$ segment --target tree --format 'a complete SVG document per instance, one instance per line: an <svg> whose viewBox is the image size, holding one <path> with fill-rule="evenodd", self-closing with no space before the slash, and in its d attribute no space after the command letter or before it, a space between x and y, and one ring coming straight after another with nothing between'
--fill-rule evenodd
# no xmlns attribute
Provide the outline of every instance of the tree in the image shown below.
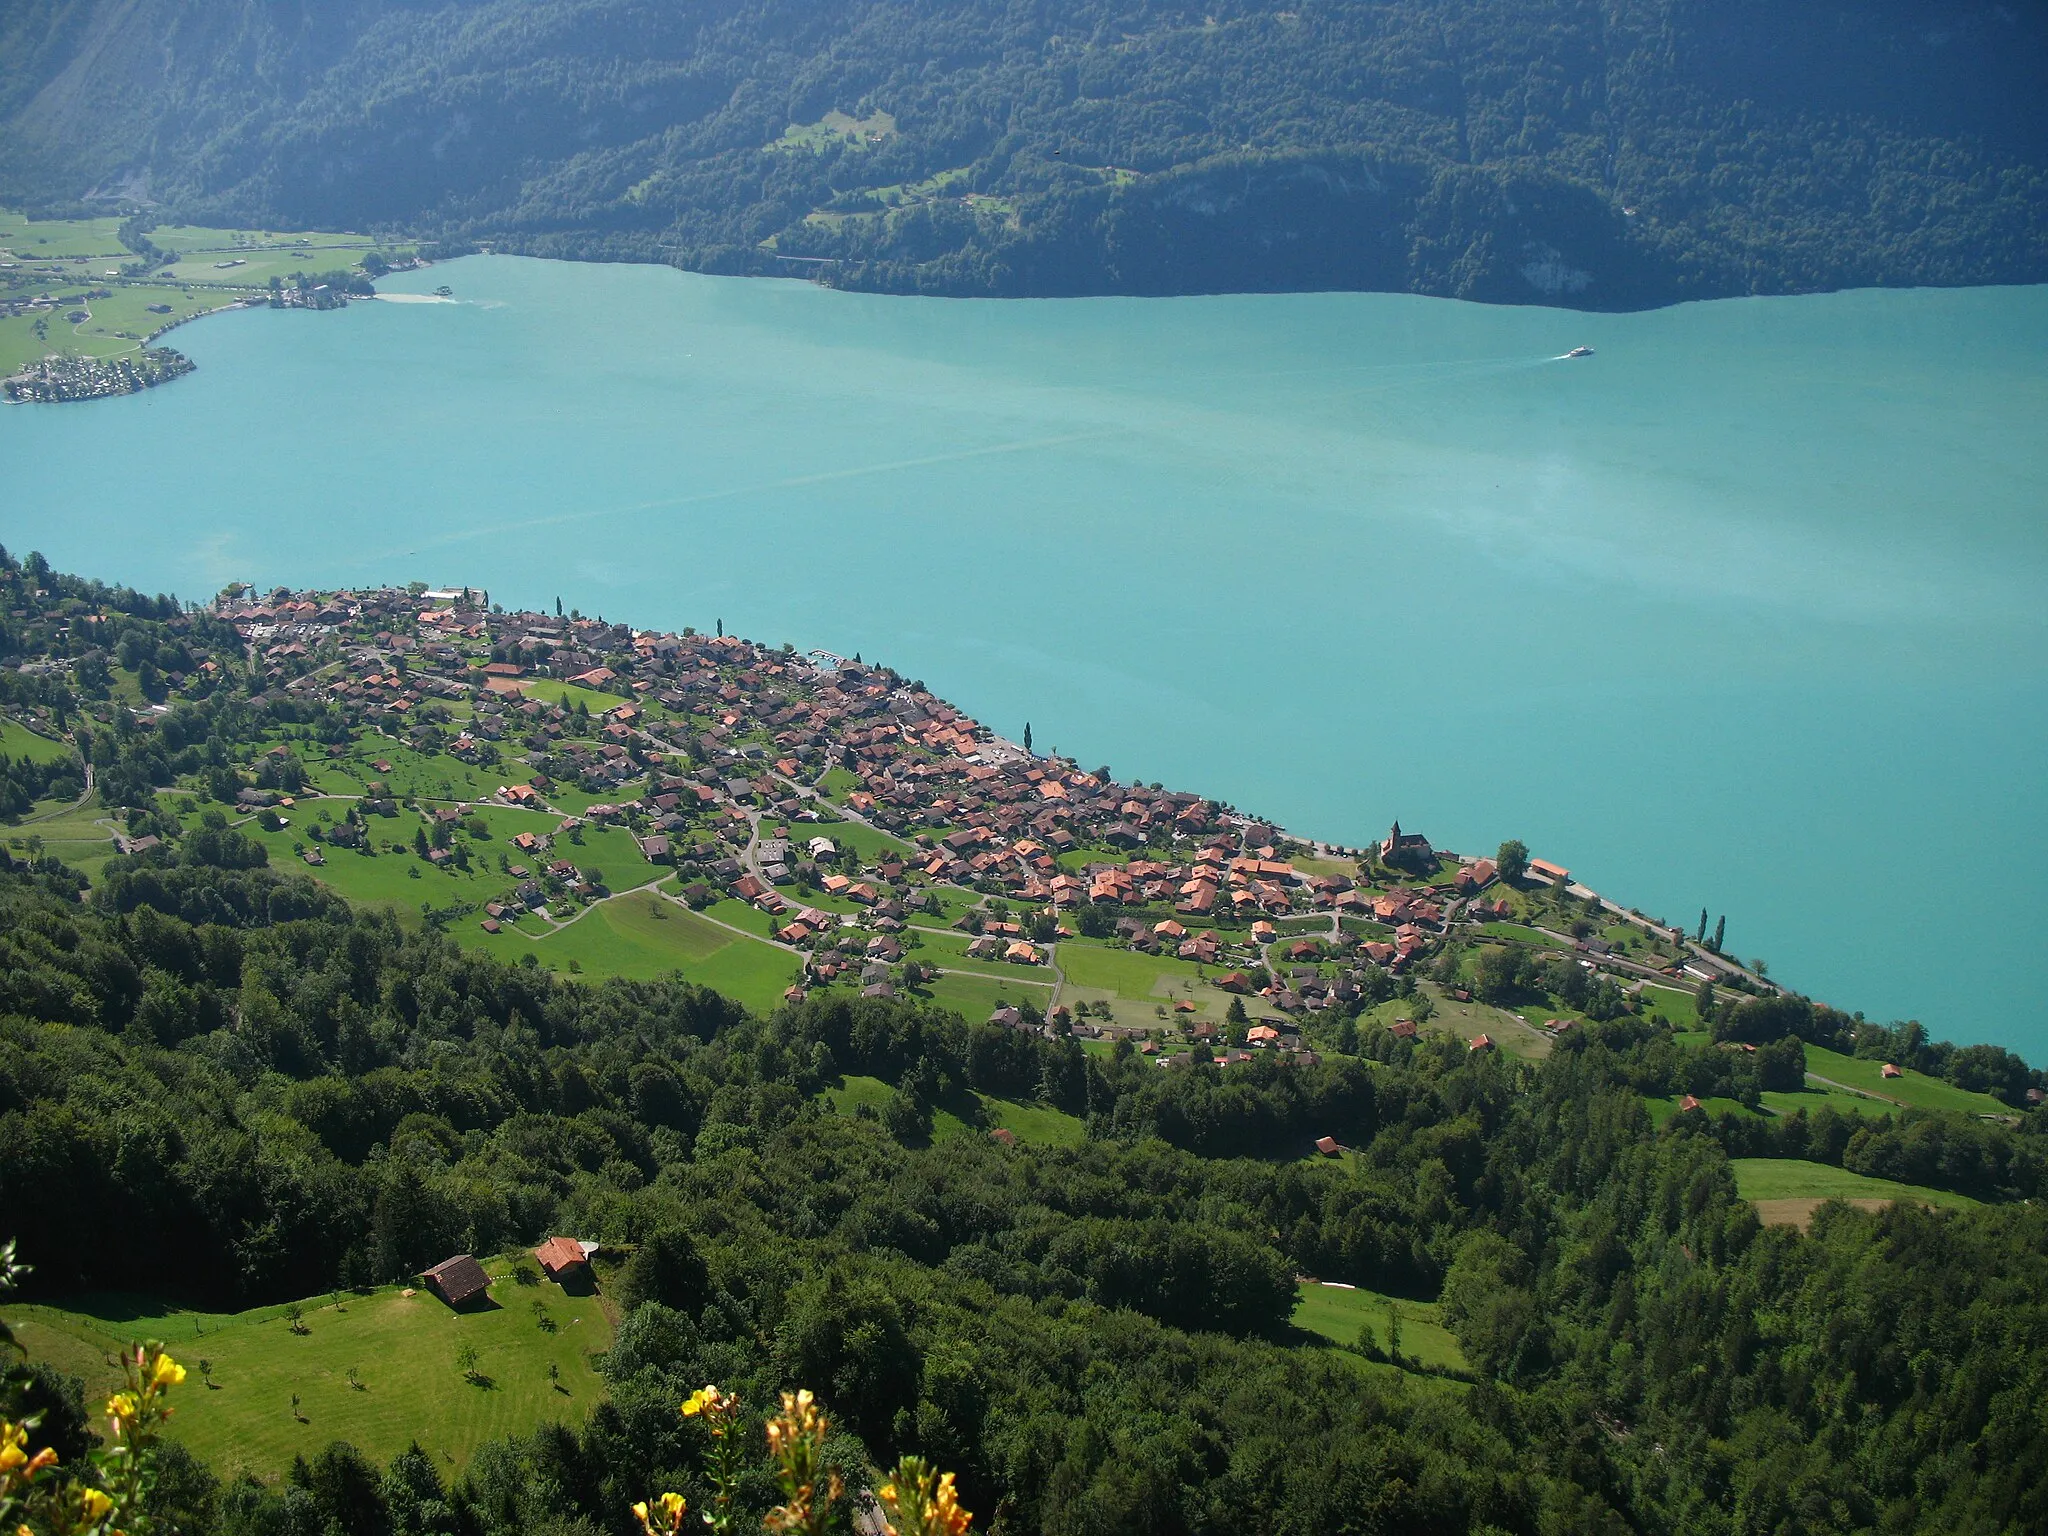
<svg viewBox="0 0 2048 1536"><path fill-rule="evenodd" d="M1703 906L1700 913L1696 935L1696 941L1704 942L1709 914L1707 908Z"/></svg>
<svg viewBox="0 0 2048 1536"><path fill-rule="evenodd" d="M459 1372L466 1380L475 1381L480 1358L479 1352L474 1344L465 1340L456 1350L455 1361Z"/></svg>
<svg viewBox="0 0 2048 1536"><path fill-rule="evenodd" d="M1508 945L1490 945L1482 948L1475 962L1473 990L1484 1001L1491 1003L1505 1002L1517 995L1525 983L1527 972L1527 957L1519 947Z"/></svg>
<svg viewBox="0 0 2048 1536"><path fill-rule="evenodd" d="M1717 920L1714 935L1709 947L1716 955L1721 952L1725 934L1725 914Z"/></svg>
<svg viewBox="0 0 2048 1536"><path fill-rule="evenodd" d="M1529 863L1529 851L1525 843L1518 839L1509 839L1499 845L1495 860L1499 875L1505 881L1511 884L1519 881L1527 871Z"/></svg>
<svg viewBox="0 0 2048 1536"><path fill-rule="evenodd" d="M615 1291L622 1311L629 1311L651 1300L695 1318L711 1295L709 1271L690 1235L679 1228L667 1227L653 1233L640 1244L619 1275Z"/></svg>
<svg viewBox="0 0 2048 1536"><path fill-rule="evenodd" d="M1026 752L1030 753L1033 749L1033 732L1031 723L1027 721L1023 734L1023 745Z"/></svg>

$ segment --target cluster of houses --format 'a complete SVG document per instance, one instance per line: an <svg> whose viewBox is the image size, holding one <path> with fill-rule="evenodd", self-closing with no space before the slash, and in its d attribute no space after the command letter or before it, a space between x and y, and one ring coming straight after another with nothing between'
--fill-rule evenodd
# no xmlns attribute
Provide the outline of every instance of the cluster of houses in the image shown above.
<svg viewBox="0 0 2048 1536"><path fill-rule="evenodd" d="M1150 912L1118 923L1132 947L1220 965L1274 939L1279 919L1317 915L1370 920L1374 933L1350 948L1356 964L1398 969L1411 963L1460 913L1483 920L1508 915L1490 860L1465 863L1446 886L1428 839L1395 826L1377 846L1380 884L1293 862L1276 832L1197 795L1126 783L1021 749L893 671L835 657L765 647L731 636L648 632L577 616L499 612L478 589L382 589L358 592L224 596L216 606L281 686L364 710L400 713L437 697L466 697L473 713L448 750L482 761L523 761L527 772L498 790L505 804L543 805L562 783L609 797L581 812L589 821L627 823L648 860L682 866L686 890L701 902L729 895L775 916L777 940L812 953L815 977L868 976L886 958L837 950L840 917L792 899L798 885L863 909L860 926L893 943L909 878L959 886L1051 914L1067 932L1087 907ZM1218 984L1267 992L1284 1009L1345 1002L1347 978L1304 965L1261 972L1256 950ZM819 784L854 817L901 837L911 848L864 865L819 827ZM971 943L975 958L1040 965L1046 952L1024 934L984 930ZM616 700L587 712L526 696L535 681L564 681Z"/></svg>

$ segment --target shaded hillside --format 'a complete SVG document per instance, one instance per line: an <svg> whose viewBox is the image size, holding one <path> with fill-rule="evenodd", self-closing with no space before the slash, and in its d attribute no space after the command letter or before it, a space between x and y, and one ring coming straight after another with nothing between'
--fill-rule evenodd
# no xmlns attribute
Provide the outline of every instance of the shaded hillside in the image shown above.
<svg viewBox="0 0 2048 1536"><path fill-rule="evenodd" d="M855 0L837 7L727 0L273 0L0 0L0 191L51 204L124 191L207 221L404 228L539 253L658 260L714 270L806 272L849 286L969 295L1360 287L1618 308L1704 295L1855 285L2043 280L2048 262L2048 19L2041 8L1955 0L1731 0L1280 0L1183 7L1164 0Z"/></svg>

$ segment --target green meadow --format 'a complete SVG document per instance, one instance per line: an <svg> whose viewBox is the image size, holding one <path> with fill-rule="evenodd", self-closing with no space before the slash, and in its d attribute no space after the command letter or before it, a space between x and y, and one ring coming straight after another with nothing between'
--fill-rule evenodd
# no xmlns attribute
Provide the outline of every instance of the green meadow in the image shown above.
<svg viewBox="0 0 2048 1536"><path fill-rule="evenodd" d="M1300 1285L1291 1318L1295 1326L1345 1348L1356 1347L1364 1328L1370 1327L1377 1348L1388 1349L1392 1315L1398 1309L1401 1356L1427 1367L1463 1373L1470 1369L1455 1338L1442 1322L1440 1304L1398 1299L1364 1288L1349 1288L1306 1282Z"/></svg>
<svg viewBox="0 0 2048 1536"><path fill-rule="evenodd" d="M922 989L935 1004L957 1012L970 1022L980 1022L1000 1007L1015 1006L1028 999L1043 1009L1049 1006L1051 999L1050 987L1021 980L948 971Z"/></svg>
<svg viewBox="0 0 2048 1536"><path fill-rule="evenodd" d="M528 782L532 769L512 758L490 768L476 767L444 753L423 753L400 743L369 735L341 755L330 758L308 757L307 774L314 786L327 794L366 795L370 784L382 782L393 797L465 802L488 799L501 787ZM384 770L375 767L380 761L389 765Z"/></svg>
<svg viewBox="0 0 2048 1536"><path fill-rule="evenodd" d="M741 936L651 892L636 892L597 903L564 927L547 932L506 929L495 935L485 933L474 919L451 924L450 933L462 943L515 961L530 953L547 968L597 979L613 975L646 980L680 970L689 981L711 988L762 1014L772 1011L800 973L800 962L790 952Z"/></svg>
<svg viewBox="0 0 2048 1536"><path fill-rule="evenodd" d="M1076 1146L1086 1139L1086 1127L1079 1118L1046 1105L1002 1099L978 1093L973 1094L991 1128L1008 1129L1021 1143ZM878 1078L847 1074L837 1086L823 1090L822 1096L837 1114L854 1115L863 1106L879 1114L894 1096L895 1088ZM955 1137L987 1134L947 1108L941 1107L934 1114L933 1141L944 1141Z"/></svg>
<svg viewBox="0 0 2048 1536"><path fill-rule="evenodd" d="M65 1307L27 1305L9 1308L30 1353L84 1379L92 1397L111 1389L119 1375L109 1361L128 1341L161 1339L190 1373L176 1393L171 1432L225 1478L244 1473L275 1481L298 1455L310 1455L339 1438L381 1464L416 1438L447 1474L462 1470L479 1445L551 1422L580 1422L603 1394L592 1360L610 1346L612 1328L596 1296L571 1296L549 1282L518 1284L506 1258L486 1263L494 1281L490 1308L456 1314L423 1289L409 1297L395 1286L360 1295L305 1300L302 1334L292 1332L282 1306L228 1315L193 1313L135 1297L88 1297ZM465 1345L475 1348L477 1381L465 1380L457 1356Z"/></svg>
<svg viewBox="0 0 2048 1536"><path fill-rule="evenodd" d="M1730 1160L1740 1196L1753 1202L1808 1200L1904 1200L1954 1209L1973 1209L1982 1203L1965 1195L1861 1175L1826 1164L1793 1159L1739 1158Z"/></svg>
<svg viewBox="0 0 2048 1536"><path fill-rule="evenodd" d="M94 876L113 853L111 838L118 823L93 793L82 806L70 801L42 801L21 821L0 827L10 846L24 845L30 837L40 838L45 851L90 877Z"/></svg>
<svg viewBox="0 0 2048 1536"><path fill-rule="evenodd" d="M65 318L72 309L0 317L0 374L11 374L30 361L63 349L99 357L133 351L167 326L226 307L242 296L265 294L271 278L352 267L376 246L367 237L329 234L282 235L180 226L160 226L149 237L158 248L178 253L179 261L140 280L119 275L136 257L119 240L120 217L46 221L0 209L0 297L71 296L102 288L109 296L83 302L89 318L74 324Z"/></svg>
<svg viewBox="0 0 2048 1536"><path fill-rule="evenodd" d="M1884 1079L1881 1062L1848 1056L1808 1044L1805 1049L1806 1069L1810 1080L1814 1077L1911 1107L1983 1115L2012 1116L2016 1111L1989 1095L1971 1092L1907 1068L1899 1078Z"/></svg>
<svg viewBox="0 0 2048 1536"><path fill-rule="evenodd" d="M41 735L10 719L0 719L0 757L15 759L25 758L38 763L58 761L73 755L73 748L67 743Z"/></svg>

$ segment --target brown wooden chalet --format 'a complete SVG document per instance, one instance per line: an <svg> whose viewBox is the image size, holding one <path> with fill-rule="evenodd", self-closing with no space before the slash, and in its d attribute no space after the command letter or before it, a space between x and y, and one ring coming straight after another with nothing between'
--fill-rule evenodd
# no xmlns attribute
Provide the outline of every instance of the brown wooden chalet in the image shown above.
<svg viewBox="0 0 2048 1536"><path fill-rule="evenodd" d="M483 1298L487 1295L488 1277L479 1262L472 1255L462 1254L450 1258L422 1273L421 1280L452 1308L462 1308Z"/></svg>

